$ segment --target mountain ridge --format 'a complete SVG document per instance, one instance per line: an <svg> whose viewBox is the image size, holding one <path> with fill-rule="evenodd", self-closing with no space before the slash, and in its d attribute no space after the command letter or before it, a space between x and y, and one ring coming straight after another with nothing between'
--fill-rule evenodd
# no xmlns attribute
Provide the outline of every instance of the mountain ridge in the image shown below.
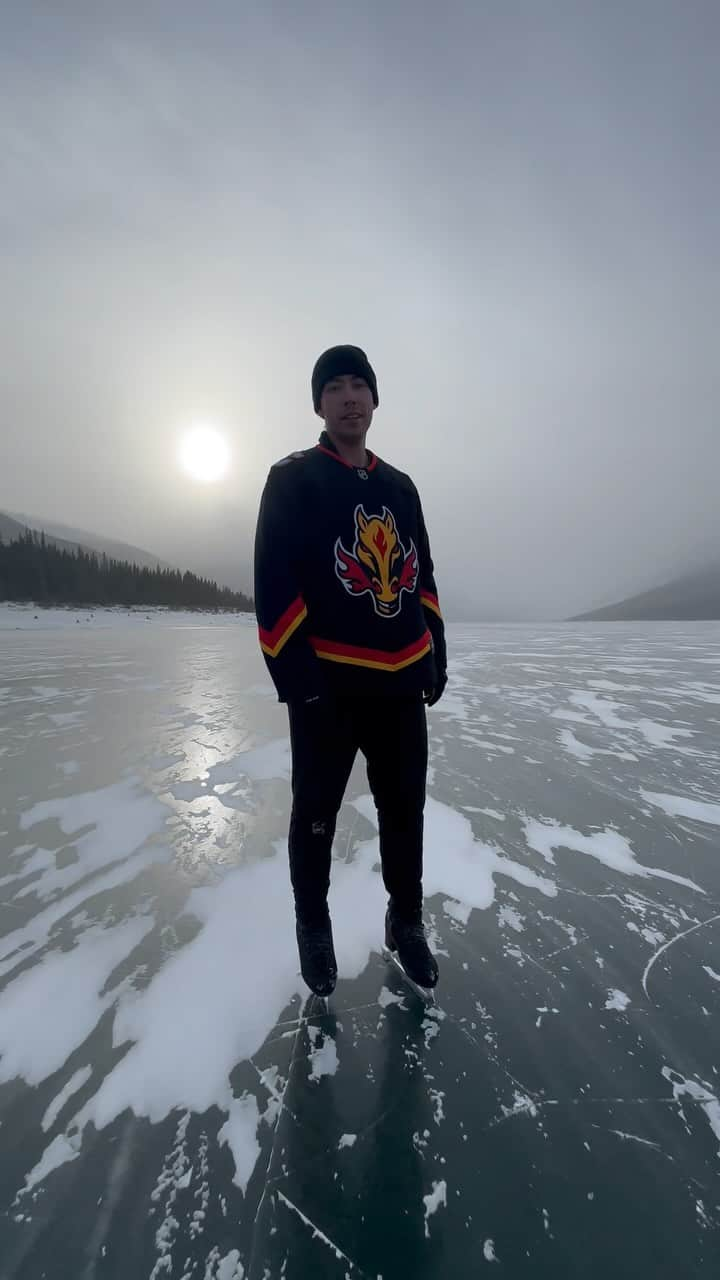
<svg viewBox="0 0 720 1280"><path fill-rule="evenodd" d="M702 569L676 576L662 584L612 603L573 616L569 621L653 621L695 621L720 620L720 560Z"/></svg>
<svg viewBox="0 0 720 1280"><path fill-rule="evenodd" d="M44 532L47 541L61 549L94 552L114 560L136 564L140 567L174 569L175 567L149 551L115 539L111 539L87 530L70 526L58 521L48 520L13 511L0 511L0 536L5 540L14 540L28 530L39 533Z"/></svg>

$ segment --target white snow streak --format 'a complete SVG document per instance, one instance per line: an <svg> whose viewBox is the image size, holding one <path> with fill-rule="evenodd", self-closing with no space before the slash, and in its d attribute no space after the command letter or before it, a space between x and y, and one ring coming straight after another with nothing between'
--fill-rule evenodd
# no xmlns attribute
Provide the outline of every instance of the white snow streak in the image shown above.
<svg viewBox="0 0 720 1280"><path fill-rule="evenodd" d="M72 1051L90 1035L101 1015L117 998L111 991L100 994L115 968L128 956L153 925L146 917L128 921L107 930L96 928L86 931L77 945L69 951L49 954L35 966L25 971L5 988L0 998L0 1083L20 1076L33 1085L38 1084L62 1066Z"/></svg>
<svg viewBox="0 0 720 1280"><path fill-rule="evenodd" d="M662 1068L662 1076L672 1084L673 1092L673 1098L680 1102L685 1095L694 1101L699 1102L708 1119L713 1134L720 1144L720 1100L705 1084L701 1084L685 1077L679 1072L666 1066ZM720 1146L717 1153L720 1158Z"/></svg>
<svg viewBox="0 0 720 1280"><path fill-rule="evenodd" d="M440 893L471 909L486 909L492 904L495 894L494 877L501 875L547 896L555 897L558 892L553 881L540 876L529 868L504 857L495 847L475 838L469 821L464 815L429 797L425 812L425 845L424 886L426 898ZM354 801L354 805L373 825L377 824L376 810L371 796L363 796ZM465 913L453 912L454 917L465 923Z"/></svg>
<svg viewBox="0 0 720 1280"><path fill-rule="evenodd" d="M170 811L153 796L146 793L136 778L129 778L110 786L94 791L38 802L19 816L19 826L24 832L39 822L55 818L64 835L71 836L91 824L92 830L78 837L74 843L77 860L59 869L43 858L41 877L24 890L22 894L33 893L44 899L58 889L64 889L81 879L129 856L141 848L148 839L163 828ZM21 871L36 869L32 859Z"/></svg>
<svg viewBox="0 0 720 1280"><path fill-rule="evenodd" d="M48 1106L41 1122L42 1130L46 1131L52 1127L60 1112L71 1097L80 1090L90 1077L93 1069L89 1066L77 1070Z"/></svg>
<svg viewBox="0 0 720 1280"><path fill-rule="evenodd" d="M659 878L683 885L700 893L706 892L688 878L657 868L647 867L637 862L629 841L619 832L612 828L586 835L569 826L564 826L556 822L524 819L525 840L531 849L538 853L550 864L555 864L554 851L562 848L586 854L603 863L610 868L628 875Z"/></svg>
<svg viewBox="0 0 720 1280"><path fill-rule="evenodd" d="M254 1169L260 1150L256 1135L260 1117L257 1102L254 1096L245 1094L238 1099L233 1099L229 1107L228 1119L218 1133L218 1141L220 1145L227 1144L231 1150L235 1164L234 1183L245 1193L251 1175Z"/></svg>
<svg viewBox="0 0 720 1280"><path fill-rule="evenodd" d="M32 1190L36 1185L44 1181L50 1174L63 1165L76 1159L80 1153L80 1142L69 1137L64 1134L59 1134L46 1148L38 1162L26 1176L24 1186L18 1195L25 1194Z"/></svg>
<svg viewBox="0 0 720 1280"><path fill-rule="evenodd" d="M662 809L667 815L675 817L682 817L714 825L720 825L720 804L703 801L671 795L641 790L641 794L644 800Z"/></svg>
<svg viewBox="0 0 720 1280"><path fill-rule="evenodd" d="M429 1218L436 1213L440 1205L447 1207L447 1185L445 1180L432 1182L432 1190L428 1195L423 1197L423 1202L425 1206L425 1237L430 1238L429 1222Z"/></svg>

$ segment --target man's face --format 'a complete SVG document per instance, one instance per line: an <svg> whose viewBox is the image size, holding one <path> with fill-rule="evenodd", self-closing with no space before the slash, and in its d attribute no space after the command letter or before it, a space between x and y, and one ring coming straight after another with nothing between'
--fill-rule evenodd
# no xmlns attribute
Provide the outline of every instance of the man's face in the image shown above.
<svg viewBox="0 0 720 1280"><path fill-rule="evenodd" d="M357 375L341 375L325 384L321 397L319 414L324 419L328 432L334 437L347 444L354 444L362 441L371 423L374 409L373 395L366 381Z"/></svg>

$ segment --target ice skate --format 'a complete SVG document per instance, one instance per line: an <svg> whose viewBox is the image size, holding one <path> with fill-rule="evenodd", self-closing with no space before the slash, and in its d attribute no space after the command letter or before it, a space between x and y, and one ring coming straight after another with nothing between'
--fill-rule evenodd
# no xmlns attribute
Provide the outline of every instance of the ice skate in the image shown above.
<svg viewBox="0 0 720 1280"><path fill-rule="evenodd" d="M433 990L438 981L439 973L437 963L428 946L421 918L413 921L404 921L393 915L388 907L385 922L385 954L395 965L403 976L422 998L430 1003L435 1003Z"/></svg>
<svg viewBox="0 0 720 1280"><path fill-rule="evenodd" d="M325 920L318 923L307 923L297 919L296 924L296 933L302 977L312 992L318 997L327 998L335 989L337 978L337 965L333 943L331 923L328 915Z"/></svg>

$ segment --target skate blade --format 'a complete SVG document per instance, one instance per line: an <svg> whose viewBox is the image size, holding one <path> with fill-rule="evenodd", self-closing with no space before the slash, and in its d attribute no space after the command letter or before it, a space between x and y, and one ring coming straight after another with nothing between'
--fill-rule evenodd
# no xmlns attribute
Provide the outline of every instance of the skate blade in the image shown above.
<svg viewBox="0 0 720 1280"><path fill-rule="evenodd" d="M396 953L391 951L385 946L383 946L382 953L385 960L392 964L401 976L405 982L426 1005L433 1006L436 1004L434 989L422 987L413 980L408 974L401 963Z"/></svg>
<svg viewBox="0 0 720 1280"><path fill-rule="evenodd" d="M299 1021L303 1022L311 1018L323 1015L330 1012L329 996L318 995L310 990L303 1000L300 1007Z"/></svg>
<svg viewBox="0 0 720 1280"><path fill-rule="evenodd" d="M302 978L307 994L301 999L301 1005L300 1014L301 1018L313 1013L324 1012L329 1012L330 1008L329 1002L330 996L320 995L310 989ZM298 977L303 978L300 969L296 971Z"/></svg>

